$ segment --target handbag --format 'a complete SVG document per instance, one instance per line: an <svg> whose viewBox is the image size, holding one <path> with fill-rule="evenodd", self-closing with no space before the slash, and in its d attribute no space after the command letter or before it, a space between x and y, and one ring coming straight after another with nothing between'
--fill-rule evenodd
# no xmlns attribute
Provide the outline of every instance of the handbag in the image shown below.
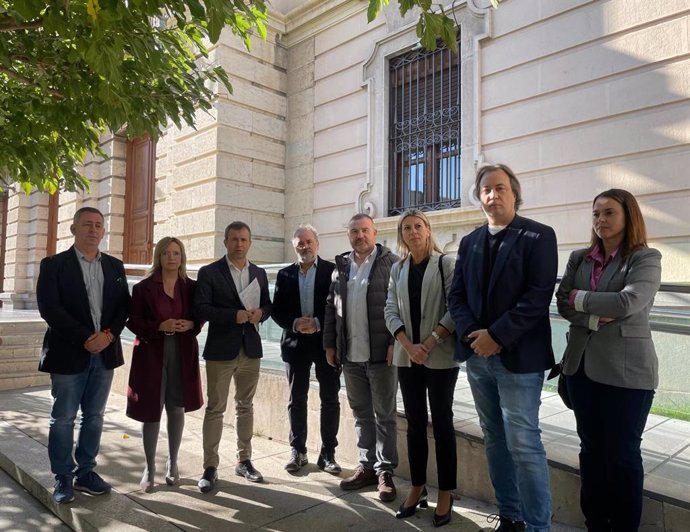
<svg viewBox="0 0 690 532"><path fill-rule="evenodd" d="M557 392L564 404L568 409L573 409L571 400L568 392L566 378L565 374L562 372L563 368L563 362L561 361L552 368L548 376L547 375L547 380L557 377Z"/></svg>

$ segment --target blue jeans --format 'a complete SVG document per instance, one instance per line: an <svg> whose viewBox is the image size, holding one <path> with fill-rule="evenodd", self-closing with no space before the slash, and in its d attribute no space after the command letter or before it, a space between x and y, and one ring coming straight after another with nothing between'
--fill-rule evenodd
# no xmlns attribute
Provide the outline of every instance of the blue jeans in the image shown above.
<svg viewBox="0 0 690 532"><path fill-rule="evenodd" d="M347 396L354 417L360 464L366 468L375 470L377 474L388 472L392 473L398 464L396 423L397 421L396 399L397 387L397 368L387 366L386 362L373 364L368 362L356 363L345 361L343 367Z"/></svg>
<svg viewBox="0 0 690 532"><path fill-rule="evenodd" d="M113 370L105 368L102 355L91 355L89 367L79 374L51 374L51 391L53 402L49 426L48 452L52 471L56 476L66 475L71 476L75 474L79 478L95 468L100 445L104 414L113 376ZM74 437L74 422L79 409L81 409L81 419L79 435L77 441L76 451L73 457Z"/></svg>
<svg viewBox="0 0 690 532"><path fill-rule="evenodd" d="M550 529L551 511L550 485L547 461L540 435L538 412L544 376L542 372L521 374L509 372L504 366L499 356L485 358L474 355L467 360L468 378L485 439L485 448L491 480L494 488L500 515L513 520L525 520L528 531L545 531Z"/></svg>

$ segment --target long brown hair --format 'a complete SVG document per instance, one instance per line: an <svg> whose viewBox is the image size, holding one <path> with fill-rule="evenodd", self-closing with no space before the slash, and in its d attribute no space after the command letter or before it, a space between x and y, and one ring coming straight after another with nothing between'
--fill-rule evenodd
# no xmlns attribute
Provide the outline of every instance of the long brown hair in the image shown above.
<svg viewBox="0 0 690 532"><path fill-rule="evenodd" d="M647 242L646 225L636 198L629 192L625 190L613 188L599 193L593 200L592 207L598 199L603 197L612 199L621 205L624 211L625 221L624 236L620 248L621 257L623 258L627 256L637 249L647 247ZM592 226L590 248L591 252L598 244L603 248L602 242Z"/></svg>
<svg viewBox="0 0 690 532"><path fill-rule="evenodd" d="M429 231L429 236L427 240L425 252L426 256L430 256L434 250L435 251L442 255L442 251L435 240L433 234L430 223L426 215L421 210L412 208L405 211L400 217L397 228L398 244L398 250L401 257L404 261L410 254L410 251L407 245L404 241L402 233L402 229L404 220L409 217L416 217L422 220L422 221Z"/></svg>
<svg viewBox="0 0 690 532"><path fill-rule="evenodd" d="M175 243L180 247L181 255L181 261L180 266L178 269L178 274L181 279L187 279L186 264L186 252L183 243L176 237L167 236L158 241L154 249L153 258L153 263L151 267L147 272L146 276L149 277L155 272L161 270L161 257L171 243Z"/></svg>

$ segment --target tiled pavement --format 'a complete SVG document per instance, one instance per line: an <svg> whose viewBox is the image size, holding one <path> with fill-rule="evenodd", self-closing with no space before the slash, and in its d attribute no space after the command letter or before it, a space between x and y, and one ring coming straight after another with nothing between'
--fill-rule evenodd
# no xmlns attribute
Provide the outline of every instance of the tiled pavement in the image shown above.
<svg viewBox="0 0 690 532"><path fill-rule="evenodd" d="M254 437L255 464L267 481L262 484L250 484L234 474L232 428L228 427L221 449L220 479L215 490L208 494L200 494L195 484L201 472L201 414L188 414L180 458L181 485L173 488L160 484L149 494L143 493L138 486L143 457L139 424L124 415L125 397L112 394L108 404L98 471L115 486L115 491L108 496L94 497L78 493L75 503L58 507L51 502L52 478L48 472L47 445L47 421L50 405L50 391L45 387L0 393L0 466L22 480L24 486L72 527L81 530L204 530L261 530L290 532L317 531L346 531L421 530L430 529L434 504L406 521L395 520L394 513L410 484L396 478L400 495L395 502L386 504L379 501L374 488L347 493L338 487L339 478L322 472L311 463L295 476L285 472L283 466L289 456L289 446L263 437ZM474 532L483 528L493 529L486 521L493 508L479 501L463 498L455 501L453 520L446 530ZM16 505L3 497L0 519L11 519ZM159 451L159 471L164 471L165 439L162 433ZM555 525L554 531L574 531L574 528ZM25 529L20 521L12 530L39 530L30 527ZM435 490L430 489L430 500L435 500Z"/></svg>

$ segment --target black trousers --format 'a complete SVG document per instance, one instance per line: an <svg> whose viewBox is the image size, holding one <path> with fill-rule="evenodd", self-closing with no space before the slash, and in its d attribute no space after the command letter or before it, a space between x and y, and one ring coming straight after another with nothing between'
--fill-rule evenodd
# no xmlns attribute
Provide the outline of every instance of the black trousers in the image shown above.
<svg viewBox="0 0 690 532"><path fill-rule="evenodd" d="M457 486L457 456L455 432L453 422L453 399L459 368L441 369L430 369L425 366L412 363L410 367L398 367L398 377L408 426L407 433L408 456L412 485L417 487L425 485L428 456L428 446L427 429L428 423L427 394L432 420L438 477L438 486L440 490L454 490Z"/></svg>
<svg viewBox="0 0 690 532"><path fill-rule="evenodd" d="M634 532L638 530L642 511L644 470L641 454L642 435L654 396L654 390L627 389L599 383L591 380L584 373L584 361L577 373L566 378L568 392L571 398L577 423L577 431L581 441L580 460L581 490L581 507L588 531Z"/></svg>
<svg viewBox="0 0 690 532"><path fill-rule="evenodd" d="M335 451L340 418L339 392L340 388L340 373L338 369L331 366L327 363L324 355L315 359L308 356L292 362L286 362L286 371L290 392L288 407L288 415L290 426L290 446L300 452L306 453L307 427L307 408L311 366L315 365L316 378L319 383L319 394L321 403L320 414L320 422L322 446L321 451L331 453Z"/></svg>

